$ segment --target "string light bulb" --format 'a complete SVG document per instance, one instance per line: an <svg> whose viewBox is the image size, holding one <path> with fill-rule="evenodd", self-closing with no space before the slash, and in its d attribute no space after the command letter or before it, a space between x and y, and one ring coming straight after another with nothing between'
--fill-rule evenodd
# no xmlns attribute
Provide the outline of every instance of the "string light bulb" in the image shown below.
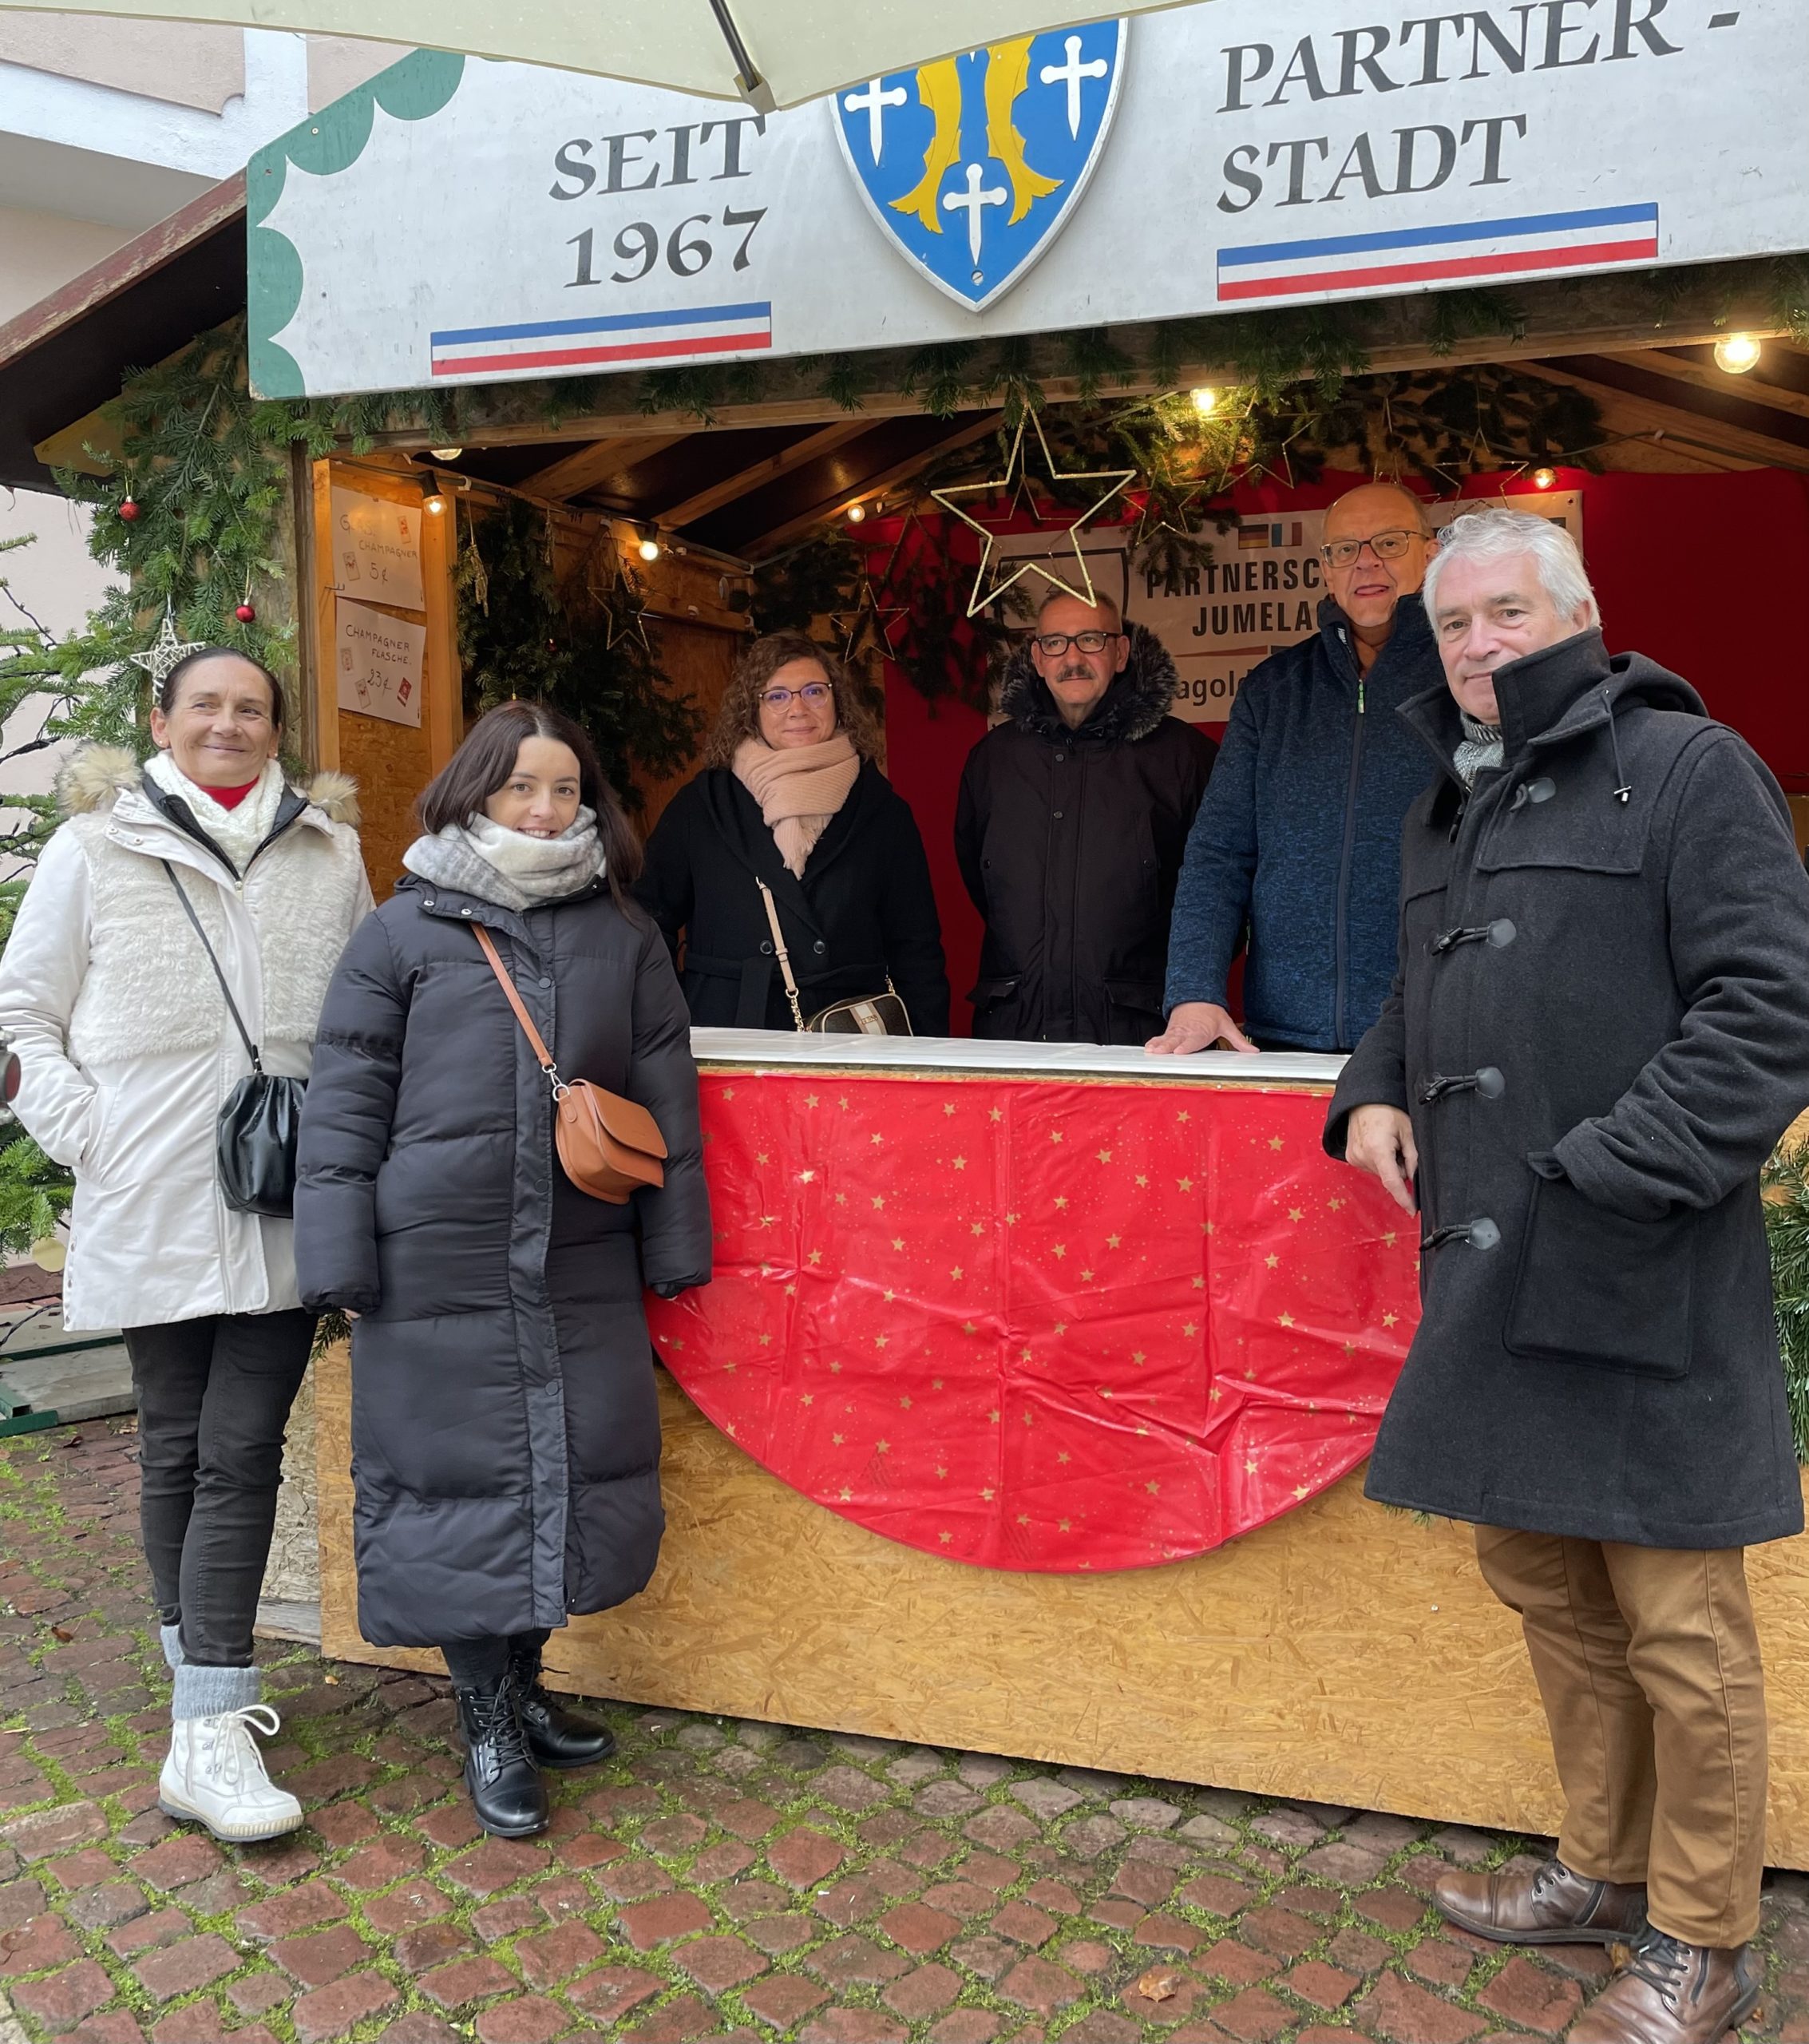
<svg viewBox="0 0 1809 2044"><path fill-rule="evenodd" d="M859 502L853 502L846 506L845 517L849 524L858 524L864 521L867 514L865 506Z"/></svg>
<svg viewBox="0 0 1809 2044"><path fill-rule="evenodd" d="M651 537L644 537L639 542L637 550L639 558L644 562L650 564L659 559L661 549L657 540Z"/></svg>
<svg viewBox="0 0 1809 2044"><path fill-rule="evenodd" d="M1741 374L1751 371L1760 361L1762 351L1759 342L1748 334L1736 333L1722 338L1715 343L1713 352L1716 366L1729 374Z"/></svg>
<svg viewBox="0 0 1809 2044"><path fill-rule="evenodd" d="M438 517L444 514L447 508L446 499L437 490L423 499L423 509L432 516Z"/></svg>
<svg viewBox="0 0 1809 2044"><path fill-rule="evenodd" d="M1190 392L1190 400L1196 414L1202 418L1209 417L1215 411L1218 401L1218 394L1213 388L1201 386L1194 388Z"/></svg>
<svg viewBox="0 0 1809 2044"><path fill-rule="evenodd" d="M454 461L460 458L464 451L462 446L431 448L430 452L435 460L445 462Z"/></svg>
<svg viewBox="0 0 1809 2044"><path fill-rule="evenodd" d="M1541 492L1549 492L1554 489L1558 480L1556 469L1550 466L1542 466L1533 470L1530 479L1535 489Z"/></svg>

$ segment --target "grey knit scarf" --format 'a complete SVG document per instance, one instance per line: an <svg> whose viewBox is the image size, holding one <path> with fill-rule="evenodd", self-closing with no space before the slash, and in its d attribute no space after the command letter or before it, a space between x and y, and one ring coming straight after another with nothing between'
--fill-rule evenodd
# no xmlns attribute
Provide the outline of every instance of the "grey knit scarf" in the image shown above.
<svg viewBox="0 0 1809 2044"><path fill-rule="evenodd" d="M575 894L604 873L604 855L592 810L581 806L573 823L557 838L542 840L513 832L479 814L466 826L448 824L437 835L418 838L403 855L403 866L412 873L519 913L541 902Z"/></svg>
<svg viewBox="0 0 1809 2044"><path fill-rule="evenodd" d="M1498 769L1503 765L1504 754L1502 727L1482 723L1459 710L1464 736L1455 750L1453 758L1454 768L1467 787L1472 786L1478 772Z"/></svg>

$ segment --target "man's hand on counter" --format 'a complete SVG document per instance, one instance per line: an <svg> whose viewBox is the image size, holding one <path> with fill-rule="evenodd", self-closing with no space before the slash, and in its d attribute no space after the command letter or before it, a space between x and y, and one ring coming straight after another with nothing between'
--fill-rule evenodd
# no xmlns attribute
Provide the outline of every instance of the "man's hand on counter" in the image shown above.
<svg viewBox="0 0 1809 2044"><path fill-rule="evenodd" d="M1417 1172L1418 1158L1408 1115L1387 1104L1366 1104L1352 1110L1348 1121L1346 1162L1379 1178L1395 1202L1411 1214L1416 1210L1411 1180Z"/></svg>
<svg viewBox="0 0 1809 2044"><path fill-rule="evenodd" d="M1254 1054L1258 1048L1243 1034L1225 1007L1206 1002L1183 1002L1170 1011L1165 1033L1148 1041L1145 1049L1152 1055L1189 1054L1209 1050L1222 1040L1236 1052Z"/></svg>

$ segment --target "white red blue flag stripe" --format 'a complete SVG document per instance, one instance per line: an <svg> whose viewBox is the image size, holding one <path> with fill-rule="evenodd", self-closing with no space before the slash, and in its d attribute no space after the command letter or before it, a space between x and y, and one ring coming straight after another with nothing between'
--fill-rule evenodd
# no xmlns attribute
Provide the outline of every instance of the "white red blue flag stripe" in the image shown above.
<svg viewBox="0 0 1809 2044"><path fill-rule="evenodd" d="M430 336L432 373L436 376L629 365L764 350L771 347L771 303L756 303L433 331Z"/></svg>
<svg viewBox="0 0 1809 2044"><path fill-rule="evenodd" d="M1641 204L1225 248L1218 251L1217 297L1222 302L1386 290L1416 284L1474 280L1658 259L1658 208L1657 204Z"/></svg>

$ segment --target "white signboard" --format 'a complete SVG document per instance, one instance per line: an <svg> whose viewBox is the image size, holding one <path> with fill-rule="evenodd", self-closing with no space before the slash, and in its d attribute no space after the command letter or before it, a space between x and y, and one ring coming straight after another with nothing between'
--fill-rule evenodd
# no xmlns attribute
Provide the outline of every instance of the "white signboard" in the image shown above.
<svg viewBox="0 0 1809 2044"><path fill-rule="evenodd" d="M1307 637L1317 629L1317 608L1325 592L1320 552L1325 514L1323 510L1245 516L1227 533L1205 533L1214 549L1213 561L1166 581L1150 571L1130 573L1126 615L1155 631L1174 660L1182 681L1174 713L1198 723L1224 723L1243 678L1271 654ZM1566 525L1581 547L1583 544L1581 493L1515 493L1510 508L1538 513ZM1427 505L1427 521L1438 529L1483 500L1471 499Z"/></svg>
<svg viewBox="0 0 1809 2044"><path fill-rule="evenodd" d="M771 115L589 76L419 51L253 157L248 173L251 379L263 395L295 397L925 343L1809 249L1809 190L1795 142L1809 89L1809 6L1786 0L1495 0L1459 10L1379 10L1358 0L1211 0L1209 3L1017 38Z"/></svg>
<svg viewBox="0 0 1809 2044"><path fill-rule="evenodd" d="M416 506L398 503L335 484L331 492L331 519L333 539L332 588L363 600L418 611L425 608L419 544L422 511Z"/></svg>
<svg viewBox="0 0 1809 2044"><path fill-rule="evenodd" d="M426 628L340 596L336 601L335 658L338 704L342 710L419 727Z"/></svg>

